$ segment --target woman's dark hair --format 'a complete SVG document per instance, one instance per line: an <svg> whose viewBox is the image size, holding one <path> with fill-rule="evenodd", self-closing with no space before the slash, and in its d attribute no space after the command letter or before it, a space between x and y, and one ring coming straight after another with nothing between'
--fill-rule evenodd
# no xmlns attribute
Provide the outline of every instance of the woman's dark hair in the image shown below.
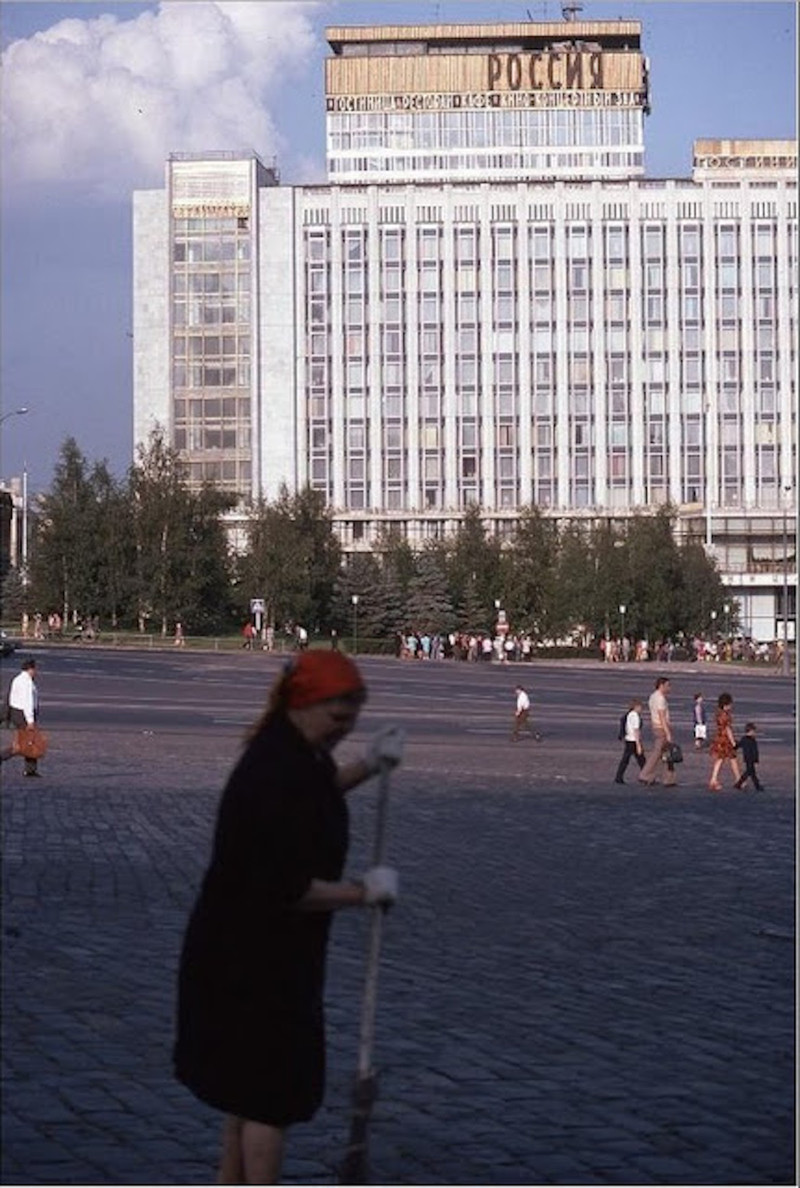
<svg viewBox="0 0 800 1188"><path fill-rule="evenodd" d="M718 699L718 709L724 709L733 703L733 699L730 693L721 693Z"/></svg>

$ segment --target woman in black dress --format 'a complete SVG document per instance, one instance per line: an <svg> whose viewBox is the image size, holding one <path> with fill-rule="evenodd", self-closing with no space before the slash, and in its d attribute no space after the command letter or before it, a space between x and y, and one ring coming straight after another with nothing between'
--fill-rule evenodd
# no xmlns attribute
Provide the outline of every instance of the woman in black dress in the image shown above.
<svg viewBox="0 0 800 1188"><path fill-rule="evenodd" d="M276 1183L280 1172L285 1130L291 1123L309 1120L322 1102L325 1070L323 999L326 948L332 912L340 908L393 902L397 892L397 872L385 867L372 868L361 880L342 880L348 842L348 817L344 794L386 764L398 764L403 746L400 732L390 729L375 737L365 759L341 769L332 761L331 749L353 729L367 692L357 668L345 655L329 651L307 651L292 660L274 686L267 711L251 731L245 752L230 776L219 807L211 860L187 929L180 962L177 1031L174 1057L176 1075L200 1100L226 1113L219 1183Z"/></svg>

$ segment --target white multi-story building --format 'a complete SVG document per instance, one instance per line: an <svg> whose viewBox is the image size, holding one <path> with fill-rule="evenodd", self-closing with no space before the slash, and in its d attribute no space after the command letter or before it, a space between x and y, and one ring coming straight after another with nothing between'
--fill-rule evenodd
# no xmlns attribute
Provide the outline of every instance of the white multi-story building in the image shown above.
<svg viewBox="0 0 800 1188"><path fill-rule="evenodd" d="M210 479L247 499L309 484L325 494L346 549L369 548L382 524L393 522L414 543L449 531L472 503L501 534L511 528L520 507L534 503L555 517L620 518L669 501L679 509L679 526L714 547L747 631L762 639L778 634L785 570L793 596L797 453L797 142L696 141L692 177L654 180L642 176L649 79L637 21L330 29L326 89L329 184L287 187L250 152L171 157L165 190L134 194L135 441L159 423L184 455L193 482Z"/></svg>

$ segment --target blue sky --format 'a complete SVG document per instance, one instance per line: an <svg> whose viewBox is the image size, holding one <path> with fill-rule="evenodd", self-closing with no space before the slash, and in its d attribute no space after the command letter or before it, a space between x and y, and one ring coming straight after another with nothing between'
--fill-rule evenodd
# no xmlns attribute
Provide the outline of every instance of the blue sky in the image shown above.
<svg viewBox="0 0 800 1188"><path fill-rule="evenodd" d="M425 2L346 0L329 3L179 0L175 3L60 3L0 0L3 117L0 180L0 410L29 406L28 416L7 418L0 432L0 475L8 479L27 466L32 490L48 488L61 444L71 434L91 461L106 458L115 474L123 474L132 457L131 298L131 192L162 185L164 159L169 151L206 148L253 148L266 158L276 156L285 184L324 179L323 67L326 25L346 24L558 20L562 8L552 0ZM796 7L793 2L695 3L676 0L602 3L585 0L582 19L623 18L642 20L644 49L651 61L652 114L646 124L647 174L656 177L689 175L693 140L700 137L796 137Z"/></svg>

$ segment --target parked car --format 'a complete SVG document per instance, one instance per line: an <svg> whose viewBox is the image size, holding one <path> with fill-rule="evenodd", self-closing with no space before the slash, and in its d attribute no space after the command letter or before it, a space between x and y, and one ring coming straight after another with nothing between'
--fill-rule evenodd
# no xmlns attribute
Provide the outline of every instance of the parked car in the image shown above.
<svg viewBox="0 0 800 1188"><path fill-rule="evenodd" d="M0 658L5 658L13 654L16 649L16 643L8 637L5 631L0 631Z"/></svg>

